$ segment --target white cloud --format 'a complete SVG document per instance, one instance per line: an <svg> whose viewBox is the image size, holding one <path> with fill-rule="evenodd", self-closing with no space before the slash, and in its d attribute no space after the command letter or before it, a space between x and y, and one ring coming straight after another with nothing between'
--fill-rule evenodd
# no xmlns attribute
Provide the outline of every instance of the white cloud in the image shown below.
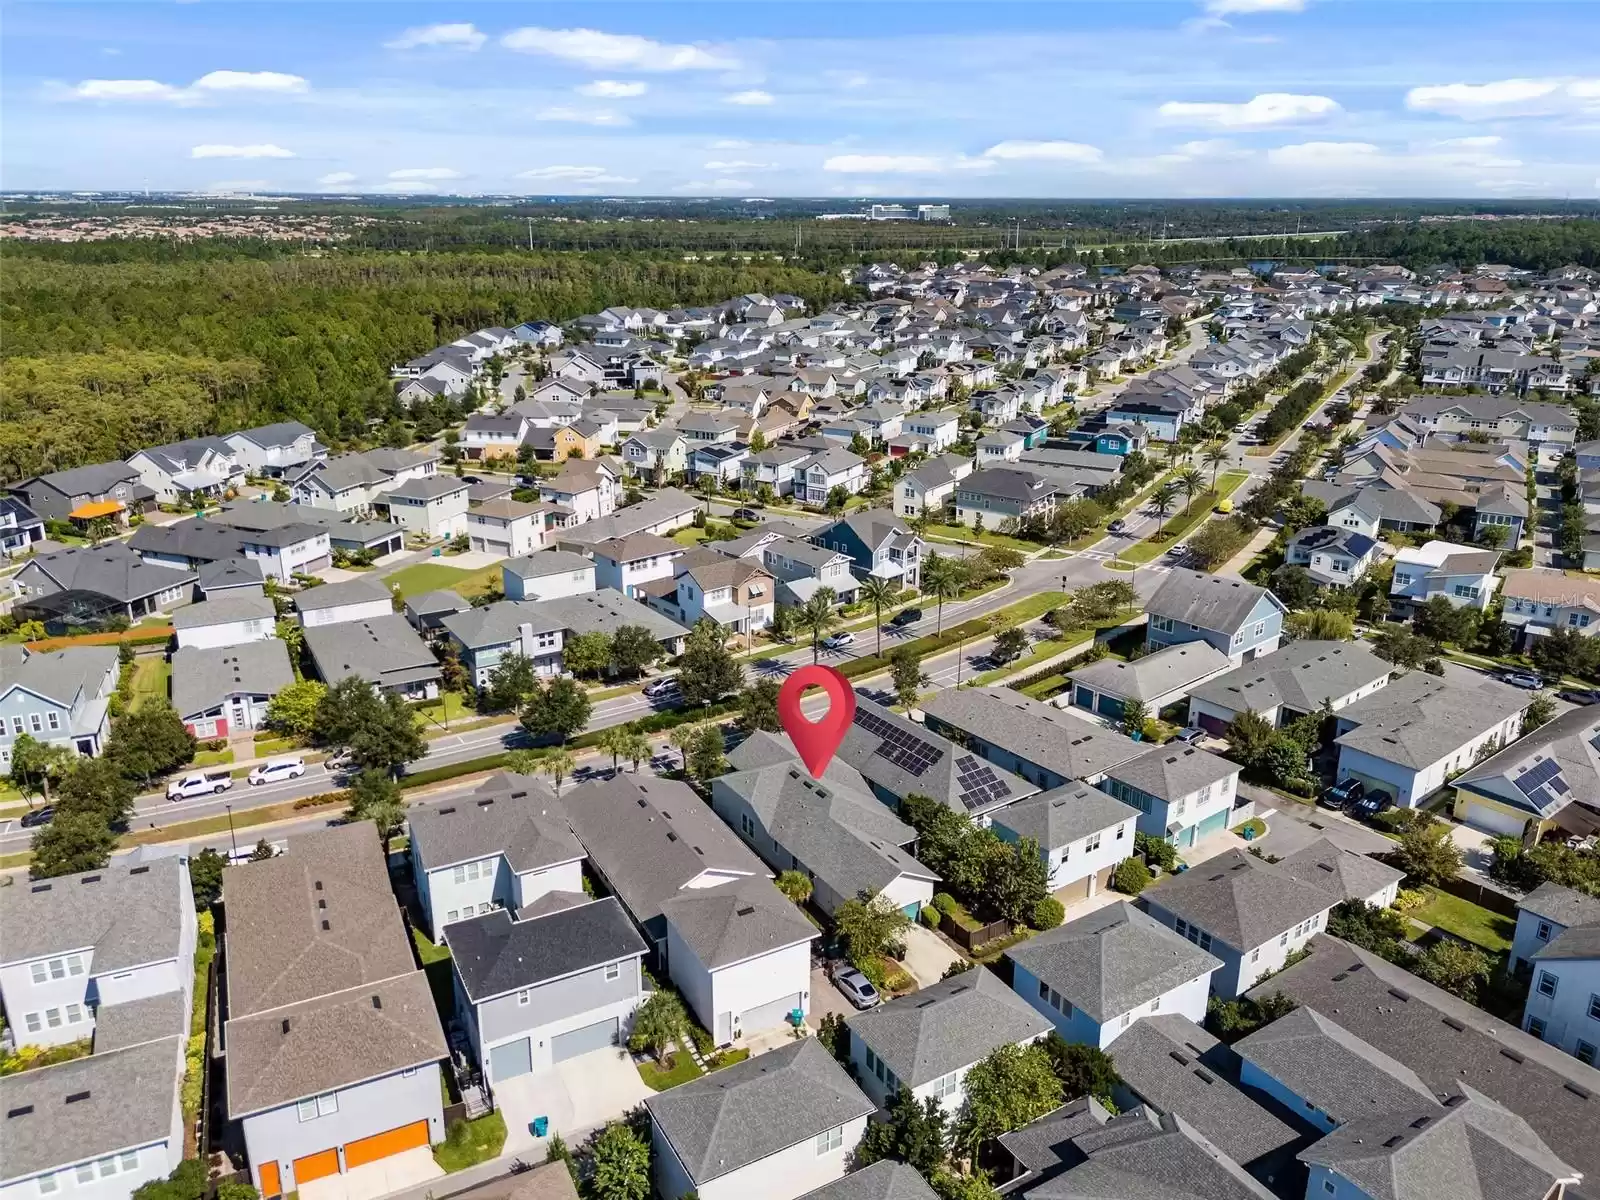
<svg viewBox="0 0 1600 1200"><path fill-rule="evenodd" d="M944 171L944 163L936 157L911 155L865 155L853 154L829 157L823 164L823 170L828 172L853 173L879 172L901 174L934 174Z"/></svg>
<svg viewBox="0 0 1600 1200"><path fill-rule="evenodd" d="M1267 151L1267 159L1275 165L1296 168L1310 167L1324 170L1339 167L1368 165L1378 160L1381 154L1379 147L1371 143L1315 141L1277 147Z"/></svg>
<svg viewBox="0 0 1600 1200"><path fill-rule="evenodd" d="M551 165L546 167L534 168L519 173L514 177L519 179L570 182L581 184L613 184L638 182L635 178L621 176L610 173L607 168L597 166Z"/></svg>
<svg viewBox="0 0 1600 1200"><path fill-rule="evenodd" d="M425 168L409 168L390 171L387 177L393 181L405 182L410 181L441 181L458 179L462 177L460 172L452 168L444 167L429 167Z"/></svg>
<svg viewBox="0 0 1600 1200"><path fill-rule="evenodd" d="M630 98L645 94L649 89L645 82L637 81L597 80L581 86L576 90L582 95L599 98Z"/></svg>
<svg viewBox="0 0 1600 1200"><path fill-rule="evenodd" d="M1342 180L1381 179L1392 181L1406 181L1432 176L1460 181L1472 180L1474 187L1489 187L1480 174L1485 171L1502 171L1523 166L1519 159L1498 155L1483 147L1451 147L1443 149L1415 146L1390 151L1371 143L1316 141L1277 147L1266 152L1268 164L1305 176L1326 176Z"/></svg>
<svg viewBox="0 0 1600 1200"><path fill-rule="evenodd" d="M1450 148L1485 148L1499 145L1503 142L1503 138L1497 135L1483 135L1481 136L1471 136L1443 139L1434 143L1437 147Z"/></svg>
<svg viewBox="0 0 1600 1200"><path fill-rule="evenodd" d="M82 99L108 101L177 101L185 98L182 90L171 85L152 80L108 80L94 79L81 82L71 91L74 96Z"/></svg>
<svg viewBox="0 0 1600 1200"><path fill-rule="evenodd" d="M1226 139L1207 139L1185 142L1175 148L1175 155L1189 161L1203 160L1214 161L1236 160L1250 157L1252 152Z"/></svg>
<svg viewBox="0 0 1600 1200"><path fill-rule="evenodd" d="M767 106L773 104L775 99L770 93L759 90L747 90L727 95L726 103L743 106Z"/></svg>
<svg viewBox="0 0 1600 1200"><path fill-rule="evenodd" d="M489 38L471 23L442 23L425 26L408 28L395 38L384 43L385 48L395 50L408 50L422 48L440 48L478 51Z"/></svg>
<svg viewBox="0 0 1600 1200"><path fill-rule="evenodd" d="M1549 78L1515 78L1480 84L1458 83L1415 87L1407 93L1405 102L1408 109L1469 119L1545 115L1590 107L1600 96L1600 78L1553 77Z"/></svg>
<svg viewBox="0 0 1600 1200"><path fill-rule="evenodd" d="M228 144L204 144L193 146L189 156L194 159L223 158L254 159L259 158L295 158L294 152L276 145L267 143L238 145Z"/></svg>
<svg viewBox="0 0 1600 1200"><path fill-rule="evenodd" d="M755 186L751 181L733 178L717 178L706 180L692 180L676 186L671 191L678 193L698 193L734 190L749 190Z"/></svg>
<svg viewBox="0 0 1600 1200"><path fill-rule="evenodd" d="M204 92L241 92L302 93L309 89L308 81L301 76L271 71L247 72L220 70L208 73L193 83L193 89Z"/></svg>
<svg viewBox="0 0 1600 1200"><path fill-rule="evenodd" d="M210 192L247 192L260 190L269 187L269 181L261 179L250 179L248 180L231 180L217 181L207 184L203 190Z"/></svg>
<svg viewBox="0 0 1600 1200"><path fill-rule="evenodd" d="M358 176L350 172L333 172L320 177L317 181L318 185L325 186L338 187L356 182Z"/></svg>
<svg viewBox="0 0 1600 1200"><path fill-rule="evenodd" d="M534 119L547 122L561 122L613 127L631 125L631 121L627 116L610 110L598 109L585 109L566 106L557 106L543 109L537 112Z"/></svg>
<svg viewBox="0 0 1600 1200"><path fill-rule="evenodd" d="M583 28L558 30L530 26L514 30L503 37L502 44L512 50L549 56L597 69L621 67L654 72L730 69L738 65L735 60L700 46L684 44L667 44L636 35L615 34Z"/></svg>
<svg viewBox="0 0 1600 1200"><path fill-rule="evenodd" d="M1205 11L1214 16L1219 16L1268 12L1301 12L1305 6L1305 0L1205 0Z"/></svg>
<svg viewBox="0 0 1600 1200"><path fill-rule="evenodd" d="M714 160L703 163L705 170L717 172L730 171L757 171L775 169L779 164L772 162L733 160Z"/></svg>
<svg viewBox="0 0 1600 1200"><path fill-rule="evenodd" d="M1048 141L1008 140L995 144L984 151L983 157L994 160L1015 161L1049 161L1088 164L1096 163L1102 160L1104 154L1098 147L1076 142L1053 140Z"/></svg>
<svg viewBox="0 0 1600 1200"><path fill-rule="evenodd" d="M714 150L731 150L747 148L753 144L747 140L737 139L720 139L710 143L707 148Z"/></svg>
<svg viewBox="0 0 1600 1200"><path fill-rule="evenodd" d="M1243 103L1193 102L1168 101L1159 107L1158 114L1169 122L1224 129L1266 128L1322 119L1342 111L1333 99L1324 96L1281 93L1262 93Z"/></svg>

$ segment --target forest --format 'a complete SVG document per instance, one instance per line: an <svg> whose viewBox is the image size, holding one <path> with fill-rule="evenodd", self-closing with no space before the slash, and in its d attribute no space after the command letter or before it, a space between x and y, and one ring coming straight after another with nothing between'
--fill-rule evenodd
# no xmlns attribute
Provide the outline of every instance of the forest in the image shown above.
<svg viewBox="0 0 1600 1200"><path fill-rule="evenodd" d="M0 370L0 479L122 457L143 446L283 419L300 419L336 446L362 435L369 420L394 411L388 367L480 327L538 319L562 321L615 304L667 307L719 301L748 291L789 292L822 306L846 292L842 281L780 264L689 263L605 255L433 255L354 253L159 262L132 252L122 261L70 262L41 248L9 245L0 279L0 324L5 334Z"/></svg>

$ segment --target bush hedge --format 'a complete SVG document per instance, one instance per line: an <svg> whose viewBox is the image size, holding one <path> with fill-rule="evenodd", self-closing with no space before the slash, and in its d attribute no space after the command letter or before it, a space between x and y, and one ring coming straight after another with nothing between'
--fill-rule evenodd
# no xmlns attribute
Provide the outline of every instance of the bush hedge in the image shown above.
<svg viewBox="0 0 1600 1200"><path fill-rule="evenodd" d="M1033 928L1042 931L1052 929L1060 925L1064 919L1064 905L1053 896L1047 896L1034 906L1031 923Z"/></svg>
<svg viewBox="0 0 1600 1200"><path fill-rule="evenodd" d="M1144 863L1137 859L1130 858L1122 861L1117 867L1113 875L1112 883L1115 890L1131 896L1138 896L1151 882L1153 877Z"/></svg>
<svg viewBox="0 0 1600 1200"><path fill-rule="evenodd" d="M944 916L951 916L956 912L958 907L957 902L951 893L939 892L934 895L932 902L935 909Z"/></svg>
<svg viewBox="0 0 1600 1200"><path fill-rule="evenodd" d="M941 915L938 909L931 906L924 906L920 911L920 918L923 924L931 930L937 930L940 924Z"/></svg>

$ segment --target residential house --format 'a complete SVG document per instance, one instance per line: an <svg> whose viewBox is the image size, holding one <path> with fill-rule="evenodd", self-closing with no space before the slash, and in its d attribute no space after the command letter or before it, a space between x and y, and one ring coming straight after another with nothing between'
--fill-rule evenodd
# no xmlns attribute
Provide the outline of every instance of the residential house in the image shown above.
<svg viewBox="0 0 1600 1200"><path fill-rule="evenodd" d="M505 561L501 564L502 588L507 599L533 601L590 594L596 591L600 562L570 551L560 550L545 550Z"/></svg>
<svg viewBox="0 0 1600 1200"><path fill-rule="evenodd" d="M465 479L438 475L407 480L383 493L376 506L388 509L388 519L425 541L448 540L468 533L468 493L470 486Z"/></svg>
<svg viewBox="0 0 1600 1200"><path fill-rule="evenodd" d="M513 411L500 415L474 412L462 425L460 445L464 457L470 461L486 462L495 459L515 459L532 427L527 418Z"/></svg>
<svg viewBox="0 0 1600 1200"><path fill-rule="evenodd" d="M930 445L930 453L942 454L959 441L961 413L950 410L908 413L902 421L901 435L925 439Z"/></svg>
<svg viewBox="0 0 1600 1200"><path fill-rule="evenodd" d="M1169 573L1146 603L1148 618L1146 647L1153 650L1168 645L1204 641L1228 656L1237 666L1278 649L1286 607L1268 590L1235 579L1182 569Z"/></svg>
<svg viewBox="0 0 1600 1200"><path fill-rule="evenodd" d="M569 524L595 521L611 515L616 511L619 487L616 473L605 463L569 460L558 476L540 481L539 489L540 499L570 512Z"/></svg>
<svg viewBox="0 0 1600 1200"><path fill-rule="evenodd" d="M382 579L374 575L360 575L346 581L304 589L293 596L292 603L302 625L308 628L383 617L394 612L394 595Z"/></svg>
<svg viewBox="0 0 1600 1200"><path fill-rule="evenodd" d="M367 519L348 521L333 510L259 500L247 502L239 501L224 505L221 512L208 514L205 522L238 530L240 547L285 581L295 573L312 574L332 566L332 553L340 550L352 555L365 554L373 560L404 549L404 532L398 525ZM320 530L325 536L320 543L310 537L306 529ZM258 551L250 549L254 544L263 547Z"/></svg>
<svg viewBox="0 0 1600 1200"><path fill-rule="evenodd" d="M974 459L949 453L903 473L894 486L894 513L908 519L926 514L936 518L944 518L947 509L953 506L958 482L972 473L975 468Z"/></svg>
<svg viewBox="0 0 1600 1200"><path fill-rule="evenodd" d="M426 928L438 942L447 924L500 909L517 914L549 894L581 894L583 852L544 782L501 772L472 794L442 804L419 806L409 814L412 871Z"/></svg>
<svg viewBox="0 0 1600 1200"><path fill-rule="evenodd" d="M1572 930L1583 930L1600 923L1600 898L1558 884L1543 882L1517 902L1517 921L1510 950L1509 967L1514 976L1526 978L1530 975L1536 956L1554 940Z"/></svg>
<svg viewBox="0 0 1600 1200"><path fill-rule="evenodd" d="M814 458L815 452L800 446L780 444L758 452L749 453L740 461L741 477L741 489L747 494L756 495L763 486L770 487L774 495L782 497L794 494L796 487L796 465Z"/></svg>
<svg viewBox="0 0 1600 1200"><path fill-rule="evenodd" d="M677 421L676 430L688 443L707 443L730 442L737 440L742 426L740 413L723 413L691 412Z"/></svg>
<svg viewBox="0 0 1600 1200"><path fill-rule="evenodd" d="M122 542L108 542L93 546L75 546L31 558L11 578L16 597L13 613L19 621L38 619L52 632L71 627L92 627L103 621L123 618L132 621L171 609L186 600L197 578L192 571L149 563Z"/></svg>
<svg viewBox="0 0 1600 1200"><path fill-rule="evenodd" d="M442 673L437 659L400 612L339 623L309 625L302 636L318 677L331 687L351 675L365 680L376 688L397 694L405 700L433 700L439 696Z"/></svg>
<svg viewBox="0 0 1600 1200"><path fill-rule="evenodd" d="M696 445L690 448L688 459L688 473L690 478L698 483L703 478L711 478L722 486L735 486L742 478L744 465L748 459L750 451L748 444L741 442L716 442Z"/></svg>
<svg viewBox="0 0 1600 1200"><path fill-rule="evenodd" d="M658 487L681 477L687 468L687 439L674 428L641 429L630 436L621 446L621 456L631 475L645 478Z"/></svg>
<svg viewBox="0 0 1600 1200"><path fill-rule="evenodd" d="M916 1168L893 1159L881 1159L876 1162L805 1194L802 1200L937 1200L937 1195Z"/></svg>
<svg viewBox="0 0 1600 1200"><path fill-rule="evenodd" d="M1094 435L1094 449L1096 453L1124 457L1135 452L1145 453L1150 440L1148 427L1141 423L1122 423L1108 426Z"/></svg>
<svg viewBox="0 0 1600 1200"><path fill-rule="evenodd" d="M863 1134L874 1106L816 1038L802 1038L749 1060L647 1098L645 1106L650 1115L654 1187L658 1195L676 1197L692 1193L704 1200L741 1200L759 1195L764 1200L794 1200L833 1180L846 1178L848 1159Z"/></svg>
<svg viewBox="0 0 1600 1200"><path fill-rule="evenodd" d="M1562 626L1589 635L1600 630L1600 581L1573 576L1554 568L1533 567L1507 570L1502 578L1503 620L1518 630L1518 648L1525 651L1537 639Z"/></svg>
<svg viewBox="0 0 1600 1200"><path fill-rule="evenodd" d="M1548 927L1548 938L1531 951L1527 963L1529 988L1524 1006L1522 1026L1530 1035L1557 1046L1591 1067L1596 1065L1600 1043L1600 915L1593 898L1573 891L1559 898L1547 891L1534 905L1559 912L1573 923L1564 927L1549 918L1539 918L1534 933Z"/></svg>
<svg viewBox="0 0 1600 1200"><path fill-rule="evenodd" d="M958 523L976 529L995 530L1010 521L1022 522L1034 518L1048 515L1062 496L1062 489L1042 476L1031 471L1004 467L982 467L958 482L955 491L955 518Z"/></svg>
<svg viewBox="0 0 1600 1200"><path fill-rule="evenodd" d="M1356 778L1370 788L1390 792L1400 807L1417 808L1454 774L1474 765L1485 746L1506 747L1517 738L1532 694L1494 680L1480 678L1464 685L1419 672L1404 676L1371 695L1350 704L1335 714L1335 744L1339 749L1338 779Z"/></svg>
<svg viewBox="0 0 1600 1200"><path fill-rule="evenodd" d="M1452 782L1457 794L1454 812L1456 818L1484 831L1521 837L1530 830L1541 835L1552 830L1586 836L1600 826L1600 766L1592 759L1594 739L1600 736L1600 716L1588 707L1576 707L1560 714L1483 761L1472 765Z"/></svg>
<svg viewBox="0 0 1600 1200"><path fill-rule="evenodd" d="M882 1108L887 1106L899 1090L908 1090L919 1104L932 1097L950 1114L960 1113L965 1097L963 1082L968 1071L1002 1045L1028 1045L1047 1035L1053 1025L991 972L980 967L847 1017L850 1062L867 1095Z"/></svg>
<svg viewBox="0 0 1600 1200"><path fill-rule="evenodd" d="M263 573L285 584L298 575L310 575L332 565L331 529L315 522L260 522L265 528L249 529L234 522L239 519L235 510L211 517L197 517L165 525L143 523L125 544L149 563L170 568L196 570L210 563L242 559L258 564Z"/></svg>
<svg viewBox="0 0 1600 1200"><path fill-rule="evenodd" d="M264 594L265 577L258 563L243 559L225 559L200 567L195 591L200 599L207 600L243 594Z"/></svg>
<svg viewBox="0 0 1600 1200"><path fill-rule="evenodd" d="M1436 596L1443 596L1454 606L1486 611L1501 581L1496 572L1500 556L1497 552L1431 540L1420 547L1403 547L1396 553L1390 591L1391 606L1411 612Z"/></svg>
<svg viewBox="0 0 1600 1200"><path fill-rule="evenodd" d="M80 646L34 653L19 645L0 645L0 765L9 770L14 740L25 734L40 742L66 747L87 758L100 754L109 736L109 702L117 687L118 658L115 646Z"/></svg>
<svg viewBox="0 0 1600 1200"><path fill-rule="evenodd" d="M441 589L411 596L406 599L403 611L407 620L417 632L427 638L434 638L442 634L442 622L445 617L468 610L472 605L453 590Z"/></svg>
<svg viewBox="0 0 1600 1200"><path fill-rule="evenodd" d="M1145 390L1129 387L1104 410L1104 418L1108 425L1128 424L1142 426L1150 440L1167 442L1175 441L1184 427L1201 419L1204 407L1202 400L1180 389Z"/></svg>
<svg viewBox="0 0 1600 1200"><path fill-rule="evenodd" d="M614 634L624 625L642 627L657 637L667 658L680 653L688 629L609 588L581 594L557 595L542 600L504 601L446 617L441 624L476 687L486 686L493 667L508 655L519 654L531 659L536 674L547 676L563 671L562 651L567 637L588 633Z"/></svg>
<svg viewBox="0 0 1600 1200"><path fill-rule="evenodd" d="M1072 682L1067 701L1074 707L1120 722L1130 700L1139 703L1152 716L1183 699L1196 687L1231 671L1232 663L1227 655L1206 642L1175 643L1131 661L1107 658L1068 670L1067 677Z"/></svg>
<svg viewBox="0 0 1600 1200"><path fill-rule="evenodd" d="M465 531L473 551L505 557L531 555L543 547L546 506L507 499L488 500L467 510Z"/></svg>
<svg viewBox="0 0 1600 1200"><path fill-rule="evenodd" d="M674 564L675 577L639 585L647 605L684 628L691 628L703 618L710 618L730 633L752 633L770 624L776 601L776 582L771 572L752 559L730 557L704 547L687 553Z"/></svg>
<svg viewBox="0 0 1600 1200"><path fill-rule="evenodd" d="M1401 408L1400 415L1430 435L1451 440L1475 440L1486 437L1495 442L1509 440L1526 441L1538 451L1544 451L1552 462L1575 445L1578 423L1571 406L1521 401L1512 396L1492 395L1422 396L1412 398ZM1434 369L1425 363L1425 378Z"/></svg>
<svg viewBox="0 0 1600 1200"><path fill-rule="evenodd" d="M181 608L174 614L173 621L178 647L226 647L273 637L276 619L274 604L258 590L226 594Z"/></svg>
<svg viewBox="0 0 1600 1200"><path fill-rule="evenodd" d="M1351 588L1357 585L1380 557L1381 544L1369 536L1350 529L1327 525L1303 528L1285 543L1285 563L1304 567L1312 580L1321 587Z"/></svg>
<svg viewBox="0 0 1600 1200"><path fill-rule="evenodd" d="M985 434L976 441L977 460L985 469L1019 461L1027 440L1023 435L1004 429Z"/></svg>
<svg viewBox="0 0 1600 1200"><path fill-rule="evenodd" d="M684 555L685 547L680 543L649 533L641 533L624 537L610 539L593 547L593 586L615 590L631 598L639 598L639 586L653 581L673 579L675 572L675 565Z"/></svg>
<svg viewBox="0 0 1600 1200"><path fill-rule="evenodd" d="M1033 839L1048 870L1048 888L1066 903L1099 895L1108 888L1117 863L1130 856L1138 812L1105 792L1076 782L1004 806L991 814L990 829L1004 842Z"/></svg>
<svg viewBox="0 0 1600 1200"><path fill-rule="evenodd" d="M384 493L407 482L435 476L440 458L438 452L382 449L341 455L312 461L297 473L286 476L294 503L312 508L332 510L346 517L365 517L372 513L374 505Z"/></svg>
<svg viewBox="0 0 1600 1200"><path fill-rule="evenodd" d="M232 645L179 647L171 657L171 705L196 739L224 738L265 725L271 698L296 680L285 644L274 637Z"/></svg>
<svg viewBox="0 0 1600 1200"><path fill-rule="evenodd" d="M1188 723L1221 738L1234 718L1247 711L1255 713L1276 728L1324 708L1336 712L1388 685L1394 666L1379 657L1363 643L1312 641L1297 641L1193 687L1190 692Z"/></svg>
<svg viewBox="0 0 1600 1200"><path fill-rule="evenodd" d="M741 555L762 562L777 582L777 601L791 605L804 604L823 588L831 590L836 601L843 606L853 603L858 596L859 584L852 572L850 557L841 551L817 546L783 535L762 536L759 550ZM723 544L728 550L732 544ZM771 532L768 526L763 533Z"/></svg>
<svg viewBox="0 0 1600 1200"><path fill-rule="evenodd" d="M1140 903L1149 915L1223 961L1211 978L1211 990L1223 1000L1233 999L1253 987L1259 979L1278 970L1319 931L1325 928L1330 910L1345 898L1330 888L1303 881L1292 872L1242 850L1232 848L1185 872L1166 876L1141 893Z"/></svg>
<svg viewBox="0 0 1600 1200"><path fill-rule="evenodd" d="M10 495L0 494L0 554L10 557L27 552L37 543L44 539L44 520L30 509L19 499Z"/></svg>
<svg viewBox="0 0 1600 1200"><path fill-rule="evenodd" d="M128 464L137 471L141 482L151 489L160 503L177 504L198 497L215 498L245 482L245 468L235 457L231 445L222 438L202 437L181 442L139 450L128 458Z"/></svg>
<svg viewBox="0 0 1600 1200"><path fill-rule="evenodd" d="M1374 908L1387 908L1395 903L1404 872L1374 858L1342 848L1325 835L1280 860L1279 865L1303 881L1335 890L1346 900L1355 900Z"/></svg>
<svg viewBox="0 0 1600 1200"><path fill-rule="evenodd" d="M820 546L850 555L853 570L859 577L876 576L910 587L918 587L924 541L902 521L885 509L867 509L850 513L814 533L811 540Z"/></svg>
<svg viewBox="0 0 1600 1200"><path fill-rule="evenodd" d="M1443 520L1441 508L1428 498L1397 482L1388 486L1377 483L1354 487L1348 482L1312 482L1303 485L1302 494L1322 501L1328 509L1326 524L1351 529L1377 539L1382 529L1403 532L1431 531Z"/></svg>
<svg viewBox="0 0 1600 1200"><path fill-rule="evenodd" d="M758 732L751 737L771 744L760 748L778 760L749 770L735 770L713 780L711 803L718 816L741 835L774 871L797 870L804 872L813 884L812 902L830 916L839 905L865 892L881 897L913 918L931 901L937 876L904 848L916 840L916 831L896 818L870 792L858 772L836 759L820 780L811 778L787 744L773 734Z"/></svg>
<svg viewBox="0 0 1600 1200"><path fill-rule="evenodd" d="M154 493L140 478L138 469L124 462L117 461L72 468L28 478L7 488L43 520L86 522L106 518L125 525L128 512L143 511L154 504Z"/></svg>
<svg viewBox="0 0 1600 1200"><path fill-rule="evenodd" d="M676 488L664 488L649 498L617 510L610 516L561 529L557 535L557 548L587 552L604 540L645 532L664 537L691 524L695 513L704 502Z"/></svg>
<svg viewBox="0 0 1600 1200"><path fill-rule="evenodd" d="M525 436L524 443L532 448L535 458L542 461L559 462L592 459L601 454L602 444L598 436L599 426L577 419L568 422L534 426Z"/></svg>
<svg viewBox="0 0 1600 1200"><path fill-rule="evenodd" d="M865 460L845 449L831 448L815 453L793 464L793 493L802 503L818 506L826 505L835 490L842 488L847 495L858 495L866 485L867 475Z"/></svg>
<svg viewBox="0 0 1600 1200"><path fill-rule="evenodd" d="M521 915L500 908L450 924L443 935L450 948L457 1009L487 1084L494 1089L517 1077L548 1072L557 1065L597 1053L622 1054L635 1011L647 995L640 966L646 945L616 898L589 900L580 892L565 894L563 907Z"/></svg>
<svg viewBox="0 0 1600 1200"><path fill-rule="evenodd" d="M232 867L224 874L223 895L227 913L218 1024L225 1082L221 1100L247 1152L251 1180L265 1199L301 1190L315 1182L445 1140L440 1064L451 1056L426 976L416 964L378 839L370 822L355 823L289 836L285 852L271 859Z"/></svg>
<svg viewBox="0 0 1600 1200"><path fill-rule="evenodd" d="M247 475L277 478L302 467L316 458L326 456L326 449L318 444L315 433L308 427L298 422L290 421L271 424L224 435L222 439L230 448L234 457Z"/></svg>
<svg viewBox="0 0 1600 1200"><path fill-rule="evenodd" d="M1153 748L1109 768L1097 787L1140 811L1139 832L1165 839L1183 849L1227 828L1237 795L1238 765L1195 746L1173 743Z"/></svg>

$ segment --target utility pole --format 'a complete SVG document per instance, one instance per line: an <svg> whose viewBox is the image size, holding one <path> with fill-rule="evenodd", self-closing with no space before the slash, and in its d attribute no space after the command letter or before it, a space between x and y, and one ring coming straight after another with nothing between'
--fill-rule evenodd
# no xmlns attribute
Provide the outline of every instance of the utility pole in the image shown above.
<svg viewBox="0 0 1600 1200"><path fill-rule="evenodd" d="M531 254L533 250L533 242L532 219L530 215L527 219L528 243L528 248Z"/></svg>

